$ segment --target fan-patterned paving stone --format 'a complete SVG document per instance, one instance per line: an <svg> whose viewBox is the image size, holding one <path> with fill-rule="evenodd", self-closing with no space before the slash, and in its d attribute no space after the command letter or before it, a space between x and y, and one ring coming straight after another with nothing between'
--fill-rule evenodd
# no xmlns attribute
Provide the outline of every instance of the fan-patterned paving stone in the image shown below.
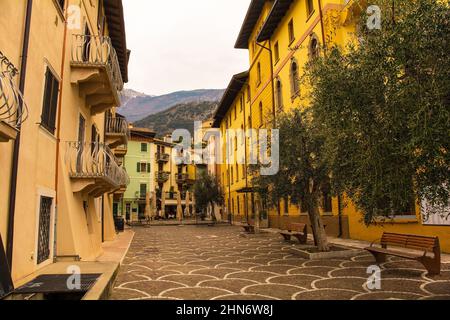
<svg viewBox="0 0 450 320"><path fill-rule="evenodd" d="M404 292L388 292L380 291L378 292L373 292L359 295L353 298L355 300L416 300L421 299L425 296L422 295Z"/></svg>
<svg viewBox="0 0 450 320"><path fill-rule="evenodd" d="M225 279L223 280L210 280L202 282L197 285L200 287L212 287L219 288L231 291L237 293L241 293L242 289L249 286L257 284L257 281L238 279Z"/></svg>
<svg viewBox="0 0 450 320"><path fill-rule="evenodd" d="M118 288L129 289L134 289L138 291L143 292L150 296L159 296L159 294L167 290L175 288L186 287L184 284L175 282L165 281L152 281L154 280L148 281L149 280L145 281L133 282L123 284Z"/></svg>
<svg viewBox="0 0 450 320"><path fill-rule="evenodd" d="M243 291L243 293L250 294L256 294L260 295L269 296L282 300L291 300L294 295L307 290L303 288L290 285L264 284L256 285L246 287Z"/></svg>
<svg viewBox="0 0 450 320"><path fill-rule="evenodd" d="M268 279L268 283L275 284L280 284L295 285L303 288L312 289L312 285L313 281L321 279L321 278L316 276L296 275L289 275L287 276L279 276Z"/></svg>
<svg viewBox="0 0 450 320"><path fill-rule="evenodd" d="M171 297L179 299L188 300L211 300L217 297L232 294L230 291L221 289L213 288L209 288L197 287L195 288L184 288L168 290L161 295L164 297Z"/></svg>
<svg viewBox="0 0 450 320"><path fill-rule="evenodd" d="M110 300L130 300L141 299L147 297L148 297L147 294L134 290L125 288L115 288L110 298Z"/></svg>
<svg viewBox="0 0 450 320"><path fill-rule="evenodd" d="M424 287L424 289L428 292L432 293L434 295L446 295L450 294L450 281L438 281L440 282L435 282L426 284Z"/></svg>
<svg viewBox="0 0 450 320"><path fill-rule="evenodd" d="M314 287L318 289L328 289L337 288L350 290L354 291L365 292L364 286L367 282L367 279L363 278L347 277L342 278L322 279L318 280L313 283Z"/></svg>
<svg viewBox="0 0 450 320"><path fill-rule="evenodd" d="M339 268L343 262L349 262L346 260L311 260L313 261L308 261L304 262L303 266L306 267L328 267Z"/></svg>
<svg viewBox="0 0 450 320"><path fill-rule="evenodd" d="M450 263L442 264L442 275L430 277L421 264L399 258L389 257L386 263L381 264L382 289L370 291L366 284L369 276L367 268L376 264L373 256L364 252L356 252L352 258L344 259L306 260L292 254L290 249L298 244L285 243L278 234L242 235L241 228L230 227L201 228L197 227L157 227L153 228L137 228L135 237L118 275L111 298L116 300L175 299L200 300L206 299L233 300L296 299L300 300L329 299L438 299L443 300L450 297Z"/></svg>
<svg viewBox="0 0 450 320"><path fill-rule="evenodd" d="M206 275L224 279L226 275L237 272L239 270L235 269L218 268L210 269L205 269L196 270L189 273L191 274L196 275Z"/></svg>
<svg viewBox="0 0 450 320"><path fill-rule="evenodd" d="M303 268L298 268L292 269L289 273L289 274L294 275L303 275L301 274L307 275L311 275L323 277L328 277L328 273L331 271L335 270L335 268L329 267L301 267Z"/></svg>
<svg viewBox="0 0 450 320"><path fill-rule="evenodd" d="M268 279L277 275L277 274L274 273L264 272L248 271L250 272L238 272L230 274L226 276L226 279L240 279L251 280L256 281L260 283L265 283L267 279Z"/></svg>
<svg viewBox="0 0 450 320"><path fill-rule="evenodd" d="M360 292L342 289L319 289L317 290L307 291L299 293L295 298L297 300L350 300Z"/></svg>
<svg viewBox="0 0 450 320"><path fill-rule="evenodd" d="M256 271L269 272L279 274L286 274L287 276L288 271L293 269L293 267L291 266L276 265L272 266L261 266L253 268L251 268L251 271Z"/></svg>

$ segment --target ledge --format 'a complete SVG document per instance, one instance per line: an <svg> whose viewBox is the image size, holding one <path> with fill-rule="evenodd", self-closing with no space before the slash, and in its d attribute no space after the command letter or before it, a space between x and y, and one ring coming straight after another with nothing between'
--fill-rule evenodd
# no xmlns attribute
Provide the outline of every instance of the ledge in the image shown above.
<svg viewBox="0 0 450 320"><path fill-rule="evenodd" d="M7 142L11 140L15 140L18 133L18 131L14 128L12 127L8 124L3 121L0 121L0 142Z"/></svg>

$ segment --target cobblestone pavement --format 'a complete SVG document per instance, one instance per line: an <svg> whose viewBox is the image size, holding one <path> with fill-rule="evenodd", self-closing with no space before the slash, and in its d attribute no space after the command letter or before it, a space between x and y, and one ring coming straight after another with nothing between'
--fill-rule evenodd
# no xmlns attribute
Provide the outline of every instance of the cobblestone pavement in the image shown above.
<svg viewBox="0 0 450 320"><path fill-rule="evenodd" d="M382 290L370 291L367 287L367 268L375 263L373 257L362 251L356 253L352 258L315 261L304 260L290 253L289 249L292 245L283 241L275 234L245 235L237 227L158 227L136 229L135 237L117 279L111 300L139 299L163 300L168 299L195 300L263 300L267 299L296 300L338 299L342 300L397 299L450 299L450 264L443 264L443 271L440 276L429 278L426 272L420 264L391 257L382 266Z"/></svg>

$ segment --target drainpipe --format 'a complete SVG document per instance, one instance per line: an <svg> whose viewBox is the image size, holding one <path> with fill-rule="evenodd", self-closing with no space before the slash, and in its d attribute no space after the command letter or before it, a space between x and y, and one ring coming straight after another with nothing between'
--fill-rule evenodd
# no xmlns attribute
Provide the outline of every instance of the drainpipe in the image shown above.
<svg viewBox="0 0 450 320"><path fill-rule="evenodd" d="M325 53L326 51L326 42L325 29L323 19L323 14L322 1L320 0L318 0L319 10L320 17L320 21L322 33L322 38L324 49Z"/></svg>
<svg viewBox="0 0 450 320"><path fill-rule="evenodd" d="M18 165L20 148L21 132L21 125L19 119L17 122L18 126L17 127L19 131L16 138L14 145L12 164L10 189L9 200L7 243L7 259L12 270L13 264L14 230L14 225L16 205L17 187ZM24 93L26 78L26 74L28 53L30 36L30 32L32 12L32 0L27 0L25 22L23 38L23 43L21 57L21 61L19 87L20 92ZM18 114L22 114L22 101L19 101Z"/></svg>
<svg viewBox="0 0 450 320"><path fill-rule="evenodd" d="M57 120L56 141L55 173L55 180L54 182L56 194L55 199L55 210L54 233L53 247L54 257L54 262L56 262L57 256L57 230L58 212L59 194L58 190L59 170L60 146L61 119L62 109L62 102L63 88L64 76L66 48L67 37L68 3L70 1L65 1L65 6L64 10L65 14L63 42L61 68L60 74L61 80L59 91L58 102Z"/></svg>
<svg viewBox="0 0 450 320"><path fill-rule="evenodd" d="M274 78L273 57L271 46L271 42L269 39L269 47L267 47L257 42L256 43L257 45L266 50L269 52L270 60L270 66L271 78L270 78L272 90L272 107L273 119L273 123L274 129L276 126L276 118L275 99L275 95ZM281 210L279 201L277 206L278 216L278 224L280 224L281 214ZM262 203L261 205L261 210L262 208ZM268 216L269 221L270 221L269 217ZM268 211L267 214L268 215Z"/></svg>

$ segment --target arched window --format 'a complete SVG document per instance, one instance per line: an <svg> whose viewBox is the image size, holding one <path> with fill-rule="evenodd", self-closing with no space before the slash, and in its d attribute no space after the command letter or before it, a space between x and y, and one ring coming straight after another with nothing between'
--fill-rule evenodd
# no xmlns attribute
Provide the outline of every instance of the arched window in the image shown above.
<svg viewBox="0 0 450 320"><path fill-rule="evenodd" d="M263 124L263 117L264 119L263 110L263 105L261 101L259 104L259 111L260 115L259 113L260 119L260 126L264 125Z"/></svg>
<svg viewBox="0 0 450 320"><path fill-rule="evenodd" d="M278 111L282 111L283 109L283 100L282 85L281 81L278 77L276 80L275 88L276 100L276 107Z"/></svg>
<svg viewBox="0 0 450 320"><path fill-rule="evenodd" d="M298 96L300 92L299 77L299 73L298 64L295 58L294 57L291 61L290 73L291 87L291 98L294 99Z"/></svg>
<svg viewBox="0 0 450 320"><path fill-rule="evenodd" d="M316 35L317 34L312 34L311 37L309 45L309 57L310 59L314 59L318 57L320 53L319 41Z"/></svg>

